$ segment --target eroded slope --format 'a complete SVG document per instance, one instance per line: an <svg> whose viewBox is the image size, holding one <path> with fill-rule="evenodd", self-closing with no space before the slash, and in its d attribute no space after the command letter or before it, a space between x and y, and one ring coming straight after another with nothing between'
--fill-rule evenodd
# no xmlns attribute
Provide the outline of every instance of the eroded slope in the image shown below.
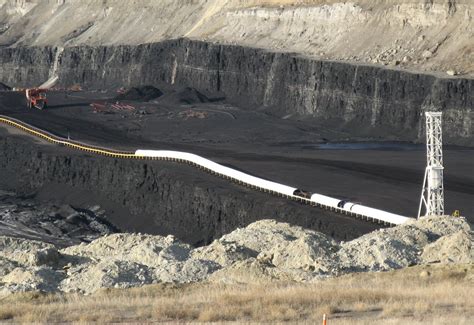
<svg viewBox="0 0 474 325"><path fill-rule="evenodd" d="M382 64L400 65L406 68L445 72L449 70L469 74L474 73L473 46L473 3L468 0L448 0L425 1L388 0L384 1L362 0L347 2L328 0L299 1L295 0L268 1L242 0L198 0L194 1L180 0L125 2L117 0L100 1L96 0L80 1L71 0L51 1L23 1L1 0L0 5L0 44L17 46L22 45L75 45L84 44L95 45L136 44L156 42L174 38L184 37L295 52L324 59L337 59Z"/></svg>

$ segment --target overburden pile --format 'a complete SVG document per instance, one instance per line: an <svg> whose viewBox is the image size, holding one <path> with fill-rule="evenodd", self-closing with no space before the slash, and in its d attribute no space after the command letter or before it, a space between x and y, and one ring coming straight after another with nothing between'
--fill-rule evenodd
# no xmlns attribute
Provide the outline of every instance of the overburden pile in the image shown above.
<svg viewBox="0 0 474 325"><path fill-rule="evenodd" d="M144 86L140 87L133 87L127 90L120 94L115 98L118 100L142 101L149 101L157 98L163 95L162 91L152 86Z"/></svg>
<svg viewBox="0 0 474 325"><path fill-rule="evenodd" d="M446 216L421 218L393 228L378 230L351 241L338 243L324 234L272 220L262 220L226 235L205 247L195 248L171 236L166 237L137 234L115 234L102 237L91 242L60 249L51 244L30 240L0 236L0 295L28 291L93 293L101 288L126 288L155 283L187 283L203 281L234 283L253 283L269 281L283 281L314 282L326 277L356 272L372 272L393 270L419 264L442 263L472 263L474 259L472 246L473 234L471 227L464 219Z"/></svg>
<svg viewBox="0 0 474 325"><path fill-rule="evenodd" d="M0 83L0 91L7 91L12 90L10 89L12 88L7 85L1 82Z"/></svg>

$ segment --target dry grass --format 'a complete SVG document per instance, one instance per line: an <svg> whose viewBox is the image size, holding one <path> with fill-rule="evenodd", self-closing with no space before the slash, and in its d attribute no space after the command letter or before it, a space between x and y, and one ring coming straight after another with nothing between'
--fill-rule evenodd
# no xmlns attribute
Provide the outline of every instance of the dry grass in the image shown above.
<svg viewBox="0 0 474 325"><path fill-rule="evenodd" d="M323 313L330 315L330 324L356 324L361 323L394 324L410 322L410 324L425 323L444 323L469 324L474 320L474 303L472 299L474 265L447 266L416 267L394 272L345 276L309 285L290 283L280 283L249 285L192 284L188 285L157 285L124 290L112 289L103 290L91 296L29 293L13 295L2 299L0 307L0 322L81 322L148 322L152 321L211 322L320 322Z"/></svg>

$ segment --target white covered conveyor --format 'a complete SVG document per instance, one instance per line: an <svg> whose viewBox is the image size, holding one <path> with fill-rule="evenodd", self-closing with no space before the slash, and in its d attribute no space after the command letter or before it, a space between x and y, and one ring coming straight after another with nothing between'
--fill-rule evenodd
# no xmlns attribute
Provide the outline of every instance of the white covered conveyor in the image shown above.
<svg viewBox="0 0 474 325"><path fill-rule="evenodd" d="M158 158L182 161L197 165L212 172L246 185L252 187L302 201L305 201L343 213L367 218L385 223L397 225L405 223L409 218L384 211L368 207L355 203L342 201L342 200L318 194L312 194L310 198L305 198L295 194L296 188L270 181L247 174L225 166L216 163L210 160L194 154L184 152L161 150L136 150L135 155L139 157Z"/></svg>
<svg viewBox="0 0 474 325"><path fill-rule="evenodd" d="M404 224L409 218L384 211L367 207L359 204L338 199L315 193L311 194L303 190L281 184L250 175L245 173L216 163L210 160L194 154L184 152L161 150L138 150L134 152L128 152L93 146L84 143L62 138L34 127L14 118L0 115L0 122L10 125L53 143L67 146L72 148L110 157L132 159L146 159L172 161L185 163L197 167L241 185L266 192L293 200L330 210L343 214L387 224L394 225Z"/></svg>
<svg viewBox="0 0 474 325"><path fill-rule="evenodd" d="M53 76L55 77L52 77L44 83L37 88L42 89L49 89L53 87L58 83L59 79L59 77L57 76Z"/></svg>

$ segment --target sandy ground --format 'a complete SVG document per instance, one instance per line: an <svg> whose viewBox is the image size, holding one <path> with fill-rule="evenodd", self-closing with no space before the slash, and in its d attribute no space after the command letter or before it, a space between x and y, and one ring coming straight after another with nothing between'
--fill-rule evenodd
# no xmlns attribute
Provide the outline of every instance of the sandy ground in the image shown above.
<svg viewBox="0 0 474 325"><path fill-rule="evenodd" d="M0 114L12 116L59 135L73 139L122 149L169 149L193 152L256 175L314 192L363 203L369 206L409 216L416 216L425 164L425 146L405 143L340 143L341 140L352 140L350 134L334 130L313 119L303 118L299 120L285 119L265 111L246 107L236 107L219 99L218 95L204 97L192 89L167 89L162 97L149 102L135 101L122 101L118 103L134 106L131 110L116 110L109 105L117 102L115 92L50 92L50 107L45 111L28 110L24 107L22 95L8 92L0 93ZM445 161L446 213L458 209L465 216L474 216L474 176L472 172L473 148L447 147L445 151ZM106 108L93 109L91 103L106 104Z"/></svg>

